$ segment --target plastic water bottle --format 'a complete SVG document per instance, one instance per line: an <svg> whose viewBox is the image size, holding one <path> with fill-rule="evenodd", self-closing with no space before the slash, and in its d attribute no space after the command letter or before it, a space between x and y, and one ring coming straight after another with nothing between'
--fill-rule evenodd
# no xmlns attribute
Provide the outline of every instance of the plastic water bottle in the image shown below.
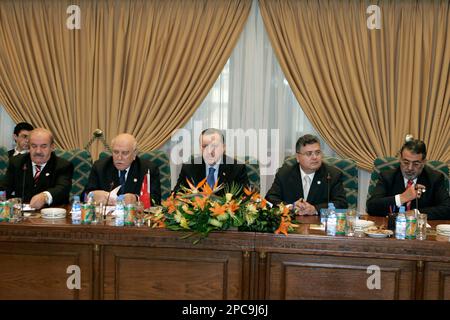
<svg viewBox="0 0 450 320"><path fill-rule="evenodd" d="M5 202L6 200L6 191L0 191L0 202Z"/></svg>
<svg viewBox="0 0 450 320"><path fill-rule="evenodd" d="M336 214L335 207L333 203L329 203L328 206L328 212L327 225L327 229L326 234L331 236L335 236L336 234L337 217Z"/></svg>
<svg viewBox="0 0 450 320"><path fill-rule="evenodd" d="M72 224L81 224L81 208L80 197L76 195L76 196L73 197L72 209L71 210L72 220Z"/></svg>
<svg viewBox="0 0 450 320"><path fill-rule="evenodd" d="M119 195L116 203L115 212L115 226L124 226L124 195Z"/></svg>
<svg viewBox="0 0 450 320"><path fill-rule="evenodd" d="M327 208L323 208L321 209L320 210L320 220L322 225L323 225L325 232L327 231L327 222L328 214L328 210Z"/></svg>
<svg viewBox="0 0 450 320"><path fill-rule="evenodd" d="M399 210L399 214L397 216L396 220L396 224L395 235L396 239L405 239L406 237L406 224L405 207L403 206L401 206Z"/></svg>

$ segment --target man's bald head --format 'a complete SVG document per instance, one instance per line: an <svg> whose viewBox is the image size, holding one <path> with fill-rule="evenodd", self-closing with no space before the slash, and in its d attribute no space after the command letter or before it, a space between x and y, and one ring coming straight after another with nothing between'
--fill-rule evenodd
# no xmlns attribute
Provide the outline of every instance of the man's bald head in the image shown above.
<svg viewBox="0 0 450 320"><path fill-rule="evenodd" d="M111 144L113 156L113 162L115 166L118 170L124 170L130 167L131 163L135 160L137 153L137 142L136 138L132 135L127 133L123 133L118 135L112 139Z"/></svg>

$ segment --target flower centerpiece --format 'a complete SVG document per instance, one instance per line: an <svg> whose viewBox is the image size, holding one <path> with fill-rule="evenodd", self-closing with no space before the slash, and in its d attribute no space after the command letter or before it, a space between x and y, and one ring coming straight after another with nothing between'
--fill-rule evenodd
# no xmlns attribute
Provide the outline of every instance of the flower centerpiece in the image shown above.
<svg viewBox="0 0 450 320"><path fill-rule="evenodd" d="M161 209L154 211L147 218L149 225L153 227L164 227L171 230L188 231L187 236L198 235L196 242L205 237L212 231L218 231L236 228L241 231L267 232L282 233L286 235L296 227L291 221L289 208L282 204L276 207L270 207L267 202L257 191L232 184L225 192L224 196L218 196L217 191L224 189L223 185L215 185L210 187L205 178L196 185L187 180L189 188L183 187L181 191L176 194L172 193L163 203Z"/></svg>

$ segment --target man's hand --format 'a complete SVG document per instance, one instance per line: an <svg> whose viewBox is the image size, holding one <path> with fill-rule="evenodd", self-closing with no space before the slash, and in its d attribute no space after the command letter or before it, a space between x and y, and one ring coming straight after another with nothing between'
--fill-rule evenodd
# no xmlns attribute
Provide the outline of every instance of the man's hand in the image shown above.
<svg viewBox="0 0 450 320"><path fill-rule="evenodd" d="M32 197L30 201L30 205L31 207L39 210L40 209L46 205L47 196L43 193L39 193Z"/></svg>
<svg viewBox="0 0 450 320"><path fill-rule="evenodd" d="M108 192L107 192L103 190L94 190L96 191L92 191L92 193L94 197L94 201L97 203L101 203L106 204L106 202L108 199ZM111 202L111 199L110 200Z"/></svg>
<svg viewBox="0 0 450 320"><path fill-rule="evenodd" d="M299 199L299 200L295 202L295 212L299 215L316 215L317 213L315 207L304 200L303 199Z"/></svg>
<svg viewBox="0 0 450 320"><path fill-rule="evenodd" d="M417 198L420 198L421 194L425 188L426 187L420 184L416 184L416 186L412 185L407 188L401 195L400 193L400 200L402 204L413 200Z"/></svg>

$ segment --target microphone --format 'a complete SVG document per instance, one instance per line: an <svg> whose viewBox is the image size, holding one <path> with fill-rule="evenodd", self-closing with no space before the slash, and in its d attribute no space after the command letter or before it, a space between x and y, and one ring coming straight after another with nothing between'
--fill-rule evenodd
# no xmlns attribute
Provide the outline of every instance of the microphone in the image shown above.
<svg viewBox="0 0 450 320"><path fill-rule="evenodd" d="M114 187L114 181L111 181L110 183L110 187L108 193L107 199L103 212L103 218L105 222L106 220L106 210L109 202L110 194L112 191Z"/></svg>
<svg viewBox="0 0 450 320"><path fill-rule="evenodd" d="M25 182L25 178L27 169L27 165L25 162L22 167L23 174L22 183L21 203L21 217L25 216L24 215L23 210L23 206L25 195L24 197Z"/></svg>
<svg viewBox="0 0 450 320"><path fill-rule="evenodd" d="M97 129L93 132L93 136L97 138L102 137L103 135L103 131L101 129Z"/></svg>

